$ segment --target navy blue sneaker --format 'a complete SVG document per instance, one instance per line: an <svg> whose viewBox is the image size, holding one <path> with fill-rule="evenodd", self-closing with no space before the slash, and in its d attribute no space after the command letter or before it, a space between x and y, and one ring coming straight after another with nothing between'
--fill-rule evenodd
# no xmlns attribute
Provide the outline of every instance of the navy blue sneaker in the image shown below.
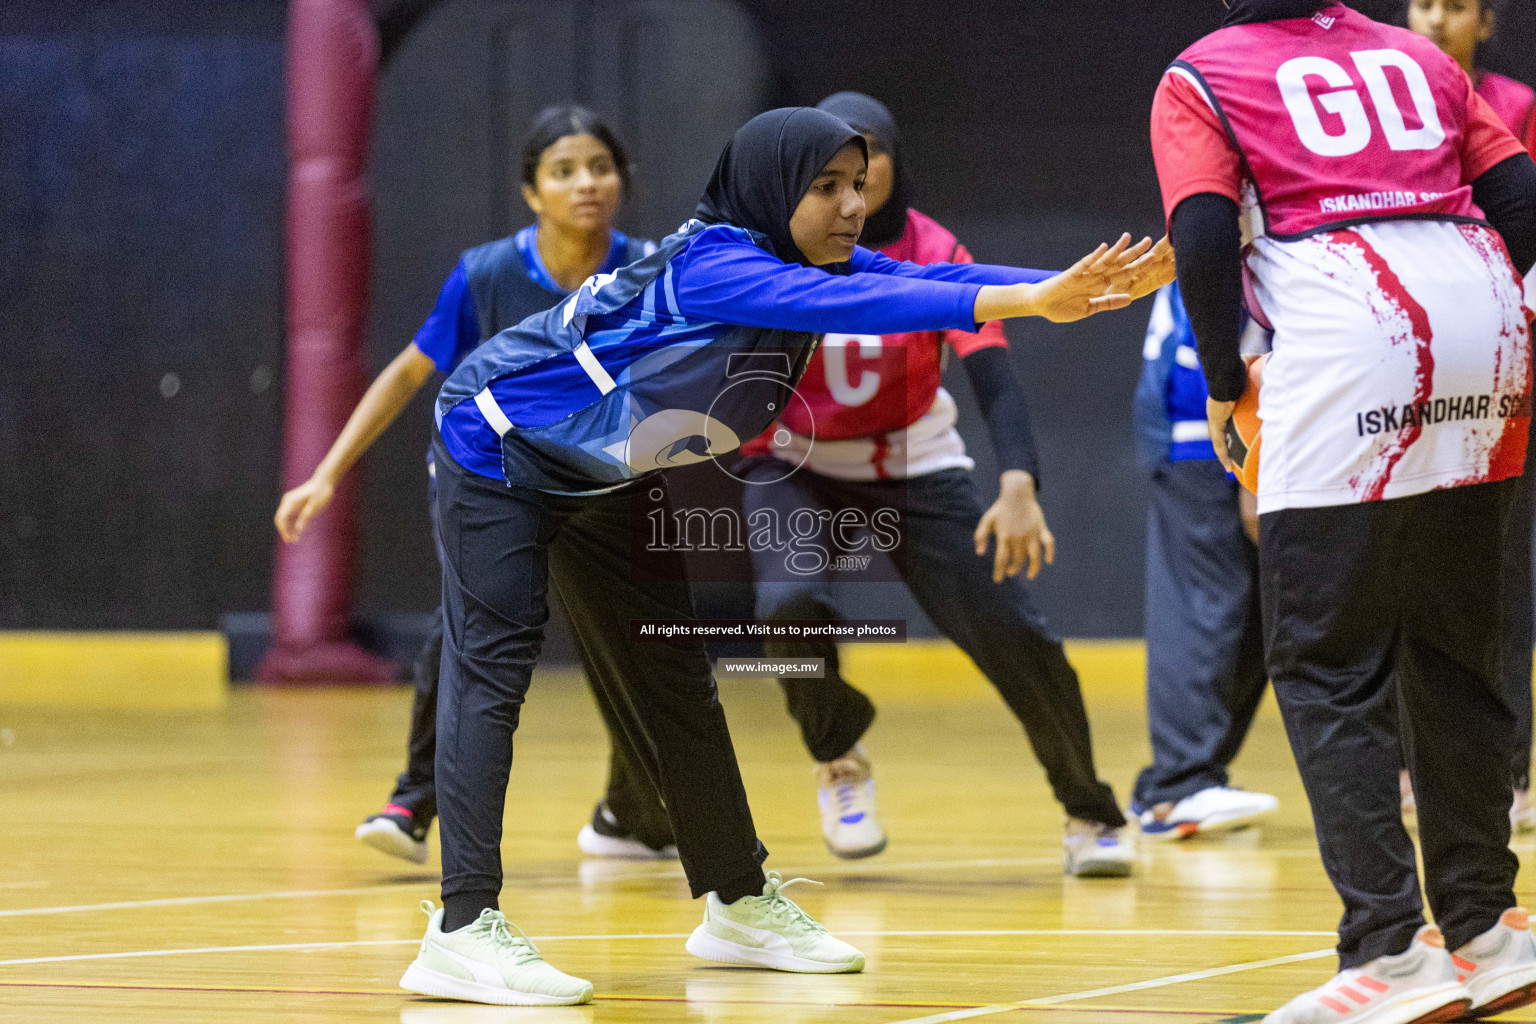
<svg viewBox="0 0 1536 1024"><path fill-rule="evenodd" d="M370 816L355 830L355 836L365 844L383 853L422 865L428 860L429 851L426 839L431 823L431 818L419 818L409 809L391 802L379 813Z"/></svg>

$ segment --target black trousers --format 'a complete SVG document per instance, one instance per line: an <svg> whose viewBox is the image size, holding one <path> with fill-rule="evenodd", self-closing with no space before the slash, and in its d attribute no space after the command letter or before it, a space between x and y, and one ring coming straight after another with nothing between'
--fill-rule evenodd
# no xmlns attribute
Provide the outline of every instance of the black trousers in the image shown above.
<svg viewBox="0 0 1536 1024"><path fill-rule="evenodd" d="M756 871L767 855L756 834L705 648L697 642L630 643L630 619L691 620L694 608L679 553L651 552L655 577L637 573L632 558L631 488L597 497L556 496L500 483L461 470L435 439L440 543L443 560L444 643L439 680L435 781L441 832L444 895L501 889L500 841L515 732L548 617L547 584L552 581L571 615L595 689L613 710L618 730L639 754L646 778L660 795L694 896ZM638 486L665 491L665 481L651 478Z"/></svg>
<svg viewBox="0 0 1536 1024"><path fill-rule="evenodd" d="M437 737L438 683L443 644L443 620L441 605L433 619L433 626L413 664L414 697L408 736L407 766L399 776L389 802L411 810L417 822L426 825L438 814L434 780ZM656 849L672 843L672 831L665 810L644 769L642 757L628 739L615 708L594 685L593 694L609 736L609 783L604 802L628 833ZM438 527L435 468L430 479L429 501L434 540L440 566L443 562ZM584 647L578 644L577 656L589 681L596 678Z"/></svg>
<svg viewBox="0 0 1536 1024"><path fill-rule="evenodd" d="M1514 484L1506 482L1442 490L1389 501L1273 512L1261 517L1260 552L1263 617L1270 674L1309 800L1325 867L1344 904L1338 948L1343 969L1405 950L1424 919L1414 849L1399 814L1397 720L1392 689L1402 704L1407 764L1415 787L1425 872L1424 890L1451 950L1489 928L1515 902L1512 888L1519 862L1509 848L1510 766L1516 744L1516 720L1501 674L1505 585L1502 555Z"/></svg>
<svg viewBox="0 0 1536 1024"><path fill-rule="evenodd" d="M916 601L942 633L973 659L1020 721L1058 801L1071 816L1119 827L1125 821L1110 788L1096 776L1089 725L1077 676L1020 577L993 583L991 556L977 557L972 536L984 510L969 471L948 470L900 481L847 482L804 471L783 479L783 464L769 458L738 471L748 482L744 505L750 523L753 513L772 508L781 523L805 509L820 519L822 533L812 540L834 553L838 547L828 537L829 514L852 508L868 516L882 507L900 510L900 546L891 557ZM781 680L788 706L813 757L824 762L845 754L870 725L875 711L869 699L841 678L835 642L777 643L766 645L769 656L788 658L824 657L826 678ZM789 572L784 552L754 551L758 618L838 618L829 572Z"/></svg>
<svg viewBox="0 0 1536 1024"><path fill-rule="evenodd" d="M1179 800L1207 788L1228 785L1228 768L1246 737L1267 684L1260 605L1257 549L1244 531L1236 484L1214 459L1166 462L1152 473L1147 526L1145 625L1147 652L1147 709L1153 761L1138 777L1133 795L1134 807L1144 809Z"/></svg>
<svg viewBox="0 0 1536 1024"><path fill-rule="evenodd" d="M1530 789L1533 735L1533 699L1532 686L1533 646L1536 642L1536 609L1533 605L1532 537L1533 517L1536 513L1536 437L1528 448L1524 476L1513 486L1516 491L1505 535L1505 570L1506 574L1505 633L1503 677L1507 698L1517 718L1516 743L1511 771L1514 788Z"/></svg>

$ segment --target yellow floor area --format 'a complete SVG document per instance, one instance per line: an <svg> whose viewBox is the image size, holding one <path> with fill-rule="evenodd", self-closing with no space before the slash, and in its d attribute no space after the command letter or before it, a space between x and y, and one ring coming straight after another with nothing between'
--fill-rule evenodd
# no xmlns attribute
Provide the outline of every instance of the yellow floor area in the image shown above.
<svg viewBox="0 0 1536 1024"><path fill-rule="evenodd" d="M573 841L599 792L605 760L599 721L578 676L553 670L537 677L523 720L508 804L504 908L558 967L593 980L598 999L587 1007L545 1009L479 1007L417 998L394 987L426 924L417 902L436 898L436 857L423 869L387 859L353 840L354 825L383 802L402 763L409 691L235 690L225 708L201 711L0 709L0 1021L384 1021L417 1024L644 1022L908 1024L977 1019L1005 1022L1247 1022L1333 973L1329 949L1339 906L1318 863L1304 800L1273 704L1267 704L1236 767L1235 782L1281 796L1282 812L1270 827L1219 840L1142 847L1139 876L1129 880L1064 880L1059 867L1060 814L1016 724L993 694L956 669L954 677L854 671L881 706L868 740L891 846L879 858L847 864L829 856L819 838L810 766L771 682L726 682L723 694L770 868L826 882L825 888L797 887L796 899L869 957L861 976L795 976L713 966L686 955L682 940L701 917L676 864L583 863ZM1132 686L1093 683L1088 694L1101 770L1123 799L1148 754L1141 699ZM1536 843L1516 844L1527 868Z"/></svg>

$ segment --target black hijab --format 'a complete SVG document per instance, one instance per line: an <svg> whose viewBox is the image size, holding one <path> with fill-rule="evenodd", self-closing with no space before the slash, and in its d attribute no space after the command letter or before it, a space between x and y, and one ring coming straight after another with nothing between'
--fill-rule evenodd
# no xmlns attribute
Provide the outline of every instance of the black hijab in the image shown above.
<svg viewBox="0 0 1536 1024"><path fill-rule="evenodd" d="M1229 11L1222 23L1222 27L1251 23L1311 17L1333 0L1229 0Z"/></svg>
<svg viewBox="0 0 1536 1024"><path fill-rule="evenodd" d="M707 223L725 223L755 231L769 238L778 259L812 266L794 243L788 222L817 175L844 145L854 141L868 154L863 137L835 116L810 107L784 107L759 114L738 130L723 151L694 216Z"/></svg>
<svg viewBox="0 0 1536 1024"><path fill-rule="evenodd" d="M893 169L892 191L888 200L881 208L867 217L859 243L870 249L878 249L897 241L905 231L908 207L913 203L911 183L906 173L900 133L889 109L873 97L854 91L843 91L828 97L818 104L818 109L831 113L862 134L873 137L880 149L890 156Z"/></svg>

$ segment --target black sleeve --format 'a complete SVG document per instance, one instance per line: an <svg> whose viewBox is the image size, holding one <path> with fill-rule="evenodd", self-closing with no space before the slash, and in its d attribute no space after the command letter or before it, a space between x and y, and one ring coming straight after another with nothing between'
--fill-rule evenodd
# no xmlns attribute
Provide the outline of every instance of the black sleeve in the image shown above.
<svg viewBox="0 0 1536 1024"><path fill-rule="evenodd" d="M1040 485L1039 460L1023 389L1018 381L1006 348L993 346L977 350L962 360L992 440L1000 472L1016 469L1031 473L1039 490Z"/></svg>
<svg viewBox="0 0 1536 1024"><path fill-rule="evenodd" d="M1529 273L1536 262L1536 164L1529 155L1521 153L1494 166L1473 182L1473 198L1495 230L1502 236L1518 271L1523 275Z"/></svg>
<svg viewBox="0 0 1536 1024"><path fill-rule="evenodd" d="M1211 397L1219 401L1235 401L1245 390L1248 377L1240 350L1243 294L1241 243L1238 205L1229 198L1215 193L1200 193L1184 199L1173 212L1170 238L1175 250L1178 282L1195 336L1200 359Z"/></svg>

